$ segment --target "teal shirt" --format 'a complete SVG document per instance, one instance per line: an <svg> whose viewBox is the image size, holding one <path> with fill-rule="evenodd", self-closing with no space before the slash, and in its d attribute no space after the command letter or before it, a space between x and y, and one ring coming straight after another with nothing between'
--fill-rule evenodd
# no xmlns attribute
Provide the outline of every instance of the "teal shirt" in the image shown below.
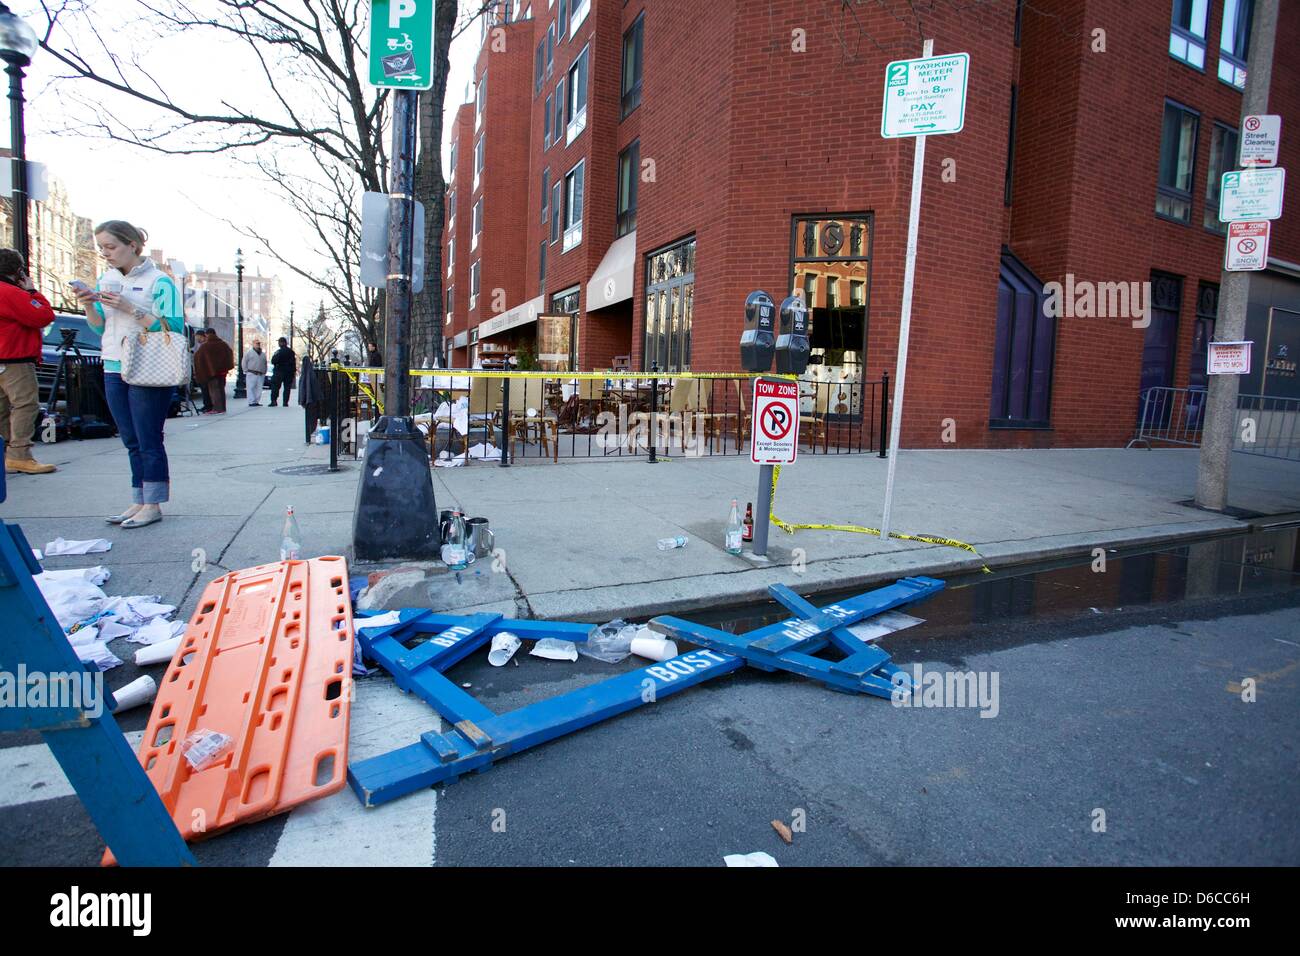
<svg viewBox="0 0 1300 956"><path fill-rule="evenodd" d="M148 327L146 331L155 332L162 331L165 325L170 332L181 333L184 329L184 316L180 293L175 281L164 273L160 273L155 280L152 290L150 310L155 317L155 321ZM104 370L108 372L120 372L121 368L120 361L106 358L103 363ZM93 305L101 320L101 334L107 319L101 304L97 302ZM102 283L97 283L96 291L102 291Z"/></svg>

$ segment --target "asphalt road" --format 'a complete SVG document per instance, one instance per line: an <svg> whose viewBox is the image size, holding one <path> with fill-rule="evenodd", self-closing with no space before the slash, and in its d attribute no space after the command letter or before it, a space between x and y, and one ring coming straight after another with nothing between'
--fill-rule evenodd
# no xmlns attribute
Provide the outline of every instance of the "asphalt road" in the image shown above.
<svg viewBox="0 0 1300 956"><path fill-rule="evenodd" d="M368 811L342 793L308 826L295 813L231 831L193 847L200 864L260 866L270 863L407 862L442 865L720 865L725 854L767 851L783 866L904 864L1297 865L1300 855L1300 589L1277 593L1094 611L1057 618L998 618L955 625L937 620L887 638L883 645L907 668L997 674L997 716L981 718L979 708L897 708L884 700L839 694L800 677L743 670L502 762L487 772ZM0 770L9 780L9 805L0 800L0 864L94 865L103 847L75 795L42 796L54 783L37 775L30 739L0 736ZM449 673L491 708L505 711L635 666L519 658L519 665L494 670L477 654ZM436 722L413 698L391 702L392 682L380 674L361 680L357 700L383 703L367 716L372 752L399 746ZM787 847L770 826L773 819L805 824ZM1256 701L1243 702L1239 684L1254 678ZM304 852L301 830L314 834Z"/></svg>

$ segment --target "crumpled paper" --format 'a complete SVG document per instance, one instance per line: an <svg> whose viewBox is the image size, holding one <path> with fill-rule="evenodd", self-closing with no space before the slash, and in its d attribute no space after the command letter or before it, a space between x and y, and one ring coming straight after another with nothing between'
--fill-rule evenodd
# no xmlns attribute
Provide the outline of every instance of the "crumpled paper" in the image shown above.
<svg viewBox="0 0 1300 956"><path fill-rule="evenodd" d="M46 556L61 555L77 555L110 551L112 545L111 540L102 538L82 540L70 540L60 537L48 543L44 549Z"/></svg>

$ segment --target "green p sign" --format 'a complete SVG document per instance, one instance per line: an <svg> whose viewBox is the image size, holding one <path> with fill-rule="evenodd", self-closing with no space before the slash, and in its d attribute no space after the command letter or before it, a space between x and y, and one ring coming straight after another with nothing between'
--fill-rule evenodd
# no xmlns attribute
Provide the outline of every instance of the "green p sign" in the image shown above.
<svg viewBox="0 0 1300 956"><path fill-rule="evenodd" d="M380 87L422 90L431 88L433 72L433 32L435 0L372 0L369 59L371 84Z"/></svg>

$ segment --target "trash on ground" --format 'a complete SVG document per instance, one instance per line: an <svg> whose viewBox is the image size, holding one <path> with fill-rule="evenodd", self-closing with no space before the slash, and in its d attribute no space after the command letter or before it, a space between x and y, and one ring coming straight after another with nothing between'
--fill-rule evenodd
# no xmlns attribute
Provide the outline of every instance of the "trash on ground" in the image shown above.
<svg viewBox="0 0 1300 956"><path fill-rule="evenodd" d="M74 645L73 649L82 662L92 666L102 672L121 665L122 661L110 651L105 643L99 642L92 642L84 645Z"/></svg>
<svg viewBox="0 0 1300 956"><path fill-rule="evenodd" d="M107 596L99 587L87 580L82 580L50 577L51 572L43 572L32 577L60 626L65 632L80 622L92 617L101 611Z"/></svg>
<svg viewBox="0 0 1300 956"><path fill-rule="evenodd" d="M181 621L170 622L161 616L136 629L127 639L131 642L145 644L156 644L182 636L185 630L185 623Z"/></svg>
<svg viewBox="0 0 1300 956"><path fill-rule="evenodd" d="M168 662L172 659L181 643L183 637L177 637L155 644L147 645L136 651L134 658L135 665L140 666Z"/></svg>
<svg viewBox="0 0 1300 956"><path fill-rule="evenodd" d="M504 632L493 637L488 659L491 666L498 667L504 666L513 656L521 645L521 640L511 632Z"/></svg>
<svg viewBox="0 0 1300 956"><path fill-rule="evenodd" d="M500 450L494 445L490 443L485 444L480 443L470 446L468 453L469 458L477 460L500 460L501 454Z"/></svg>
<svg viewBox="0 0 1300 956"><path fill-rule="evenodd" d="M685 547L688 542L688 537L684 535L679 536L659 539L657 543L658 550L662 551L666 551Z"/></svg>
<svg viewBox="0 0 1300 956"><path fill-rule="evenodd" d="M232 746L233 740L230 736L217 732L200 728L189 735L182 744L180 749L186 760L194 770L202 770L213 763Z"/></svg>
<svg viewBox="0 0 1300 956"><path fill-rule="evenodd" d="M670 660L678 655L678 650L675 642L666 639L647 628L648 633L643 636L639 634L631 641L630 649L632 654L659 662Z"/></svg>
<svg viewBox="0 0 1300 956"><path fill-rule="evenodd" d="M461 457L452 458L448 452L444 450L439 457L434 463L435 467L441 467L445 468L454 467L459 467L465 465L465 459Z"/></svg>
<svg viewBox="0 0 1300 956"><path fill-rule="evenodd" d="M400 623L400 611L393 610L380 614L356 618L356 629L361 630L389 626Z"/></svg>
<svg viewBox="0 0 1300 956"><path fill-rule="evenodd" d="M746 854L734 854L725 856L724 861L727 867L778 867L779 865L773 857L762 851Z"/></svg>
<svg viewBox="0 0 1300 956"><path fill-rule="evenodd" d="M573 642L548 638L544 638L537 641L530 652L531 655L553 660L568 660L575 663L578 658L577 645Z"/></svg>
<svg viewBox="0 0 1300 956"><path fill-rule="evenodd" d="M151 676L143 675L112 693L116 704L112 712L118 713L152 701L157 693L157 684Z"/></svg>
<svg viewBox="0 0 1300 956"><path fill-rule="evenodd" d="M773 819L770 824L783 841L788 845L793 844L793 837L791 829L782 821Z"/></svg>
<svg viewBox="0 0 1300 956"><path fill-rule="evenodd" d="M80 540L71 540L60 537L48 543L44 549L46 556L63 555L77 555L110 551L112 545L111 540L103 538Z"/></svg>
<svg viewBox="0 0 1300 956"><path fill-rule="evenodd" d="M578 652L585 656L608 663L618 663L630 656L633 639L638 634L638 627L621 619L617 619L592 629L586 643L578 646Z"/></svg>
<svg viewBox="0 0 1300 956"><path fill-rule="evenodd" d="M924 623L923 619L905 613L894 611L887 611L849 627L849 631L861 640L868 641L875 641L888 634Z"/></svg>

